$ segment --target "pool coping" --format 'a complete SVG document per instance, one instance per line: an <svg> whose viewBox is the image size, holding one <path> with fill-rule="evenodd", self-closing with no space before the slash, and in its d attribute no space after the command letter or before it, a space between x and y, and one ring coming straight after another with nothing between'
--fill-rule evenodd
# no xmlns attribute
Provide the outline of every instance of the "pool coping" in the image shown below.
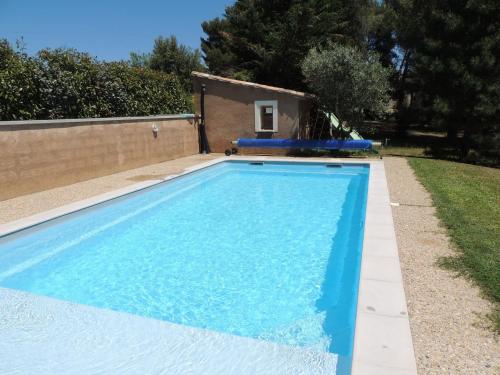
<svg viewBox="0 0 500 375"><path fill-rule="evenodd" d="M403 283L387 183L383 161L377 160L358 160L338 158L298 158L266 156L233 156L218 158L189 167L179 174L169 175L162 179L148 180L89 198L4 224L0 225L0 238L41 223L133 193L219 163L232 160L251 161L276 161L308 163L324 163L365 164L370 165L363 248L357 307L352 370L352 375L371 374L416 374L417 372Z"/></svg>

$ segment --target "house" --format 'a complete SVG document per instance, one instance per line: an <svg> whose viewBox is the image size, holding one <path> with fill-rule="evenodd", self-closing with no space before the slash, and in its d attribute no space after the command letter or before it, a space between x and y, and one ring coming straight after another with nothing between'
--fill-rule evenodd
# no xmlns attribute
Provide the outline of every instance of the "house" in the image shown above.
<svg viewBox="0 0 500 375"><path fill-rule="evenodd" d="M231 142L240 138L300 138L309 124L309 115L315 96L307 93L232 79L198 72L192 72L195 97L196 112L201 113L200 96L203 84L205 88L205 116L206 132L209 146L212 152L222 152L231 147ZM280 153L280 151L265 150L266 153ZM247 152L262 152L262 150L251 149Z"/></svg>

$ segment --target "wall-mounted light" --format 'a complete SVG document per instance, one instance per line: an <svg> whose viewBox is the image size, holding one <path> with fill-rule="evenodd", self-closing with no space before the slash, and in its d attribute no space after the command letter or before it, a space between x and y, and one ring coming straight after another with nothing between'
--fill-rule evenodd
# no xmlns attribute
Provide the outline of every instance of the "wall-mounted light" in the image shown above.
<svg viewBox="0 0 500 375"><path fill-rule="evenodd" d="M153 122L152 128L153 134L155 138L158 136L159 129L157 125L154 123Z"/></svg>

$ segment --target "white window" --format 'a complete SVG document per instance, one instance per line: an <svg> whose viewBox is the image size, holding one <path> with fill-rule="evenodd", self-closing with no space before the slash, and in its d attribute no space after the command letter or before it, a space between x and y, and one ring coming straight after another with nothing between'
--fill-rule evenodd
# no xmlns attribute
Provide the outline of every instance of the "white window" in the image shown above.
<svg viewBox="0 0 500 375"><path fill-rule="evenodd" d="M278 102L275 100L267 100L265 101L255 101L255 132L278 132Z"/></svg>

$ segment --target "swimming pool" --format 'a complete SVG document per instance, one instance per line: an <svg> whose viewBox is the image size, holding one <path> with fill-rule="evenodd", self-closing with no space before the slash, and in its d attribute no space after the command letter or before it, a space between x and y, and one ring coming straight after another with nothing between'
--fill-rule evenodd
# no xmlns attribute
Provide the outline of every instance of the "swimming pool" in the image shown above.
<svg viewBox="0 0 500 375"><path fill-rule="evenodd" d="M156 186L3 238L0 244L0 286L17 289L79 303L121 311L182 324L336 354L347 359L351 358L355 318L369 167L362 165L264 162L266 163L225 162Z"/></svg>

